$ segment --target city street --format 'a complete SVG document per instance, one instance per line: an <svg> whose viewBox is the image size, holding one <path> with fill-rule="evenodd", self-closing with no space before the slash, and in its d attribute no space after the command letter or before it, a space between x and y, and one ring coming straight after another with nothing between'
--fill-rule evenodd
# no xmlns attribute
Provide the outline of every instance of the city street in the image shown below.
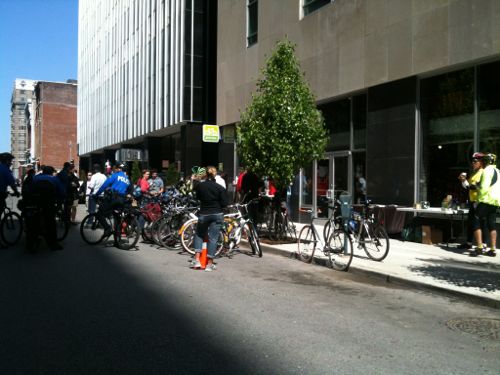
<svg viewBox="0 0 500 375"><path fill-rule="evenodd" d="M0 374L7 374L266 374L497 374L500 367L500 337L484 337L479 325L475 334L459 331L461 319L499 317L498 310L470 304L459 300L387 284L380 280L336 271L269 254L259 259L243 254L218 260L219 269L211 273L188 269L188 256L140 243L138 251L125 251L103 246L88 246L79 238L78 227L72 227L63 251L50 252L43 245L37 255L28 255L19 247L0 251Z"/></svg>

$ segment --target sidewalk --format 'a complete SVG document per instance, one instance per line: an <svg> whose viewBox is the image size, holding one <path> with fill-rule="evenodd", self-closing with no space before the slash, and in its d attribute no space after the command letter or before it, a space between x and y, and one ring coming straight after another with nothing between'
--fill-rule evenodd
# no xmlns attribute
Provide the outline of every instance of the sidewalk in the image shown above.
<svg viewBox="0 0 500 375"><path fill-rule="evenodd" d="M455 244L450 243L447 249L446 244L434 245L428 245L391 239L389 254L382 262L373 261L368 258L363 250L357 248L357 243L354 243L354 256L349 271L353 273L361 273L383 278L387 281L425 289L437 290L449 294L494 307L500 308L500 253L495 257L481 256L473 258L468 256L468 251L464 249L458 249ZM297 243L289 244L270 245L261 242L264 253L272 253L294 258L297 250ZM315 254L314 262L319 265L324 264L325 257L321 254ZM303 225L297 223L297 233Z"/></svg>

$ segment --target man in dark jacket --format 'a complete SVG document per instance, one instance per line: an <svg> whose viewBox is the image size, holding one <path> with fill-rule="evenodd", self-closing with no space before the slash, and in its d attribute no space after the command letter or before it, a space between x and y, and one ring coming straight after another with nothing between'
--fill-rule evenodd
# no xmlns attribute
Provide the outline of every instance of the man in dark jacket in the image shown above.
<svg viewBox="0 0 500 375"><path fill-rule="evenodd" d="M34 252L40 232L43 227L43 234L48 245L51 250L62 250L63 248L57 241L56 218L57 204L65 200L65 190L58 177L54 177L55 169L50 166L44 166L41 174L35 175L29 189L29 194L34 205L26 209L26 247L28 251Z"/></svg>

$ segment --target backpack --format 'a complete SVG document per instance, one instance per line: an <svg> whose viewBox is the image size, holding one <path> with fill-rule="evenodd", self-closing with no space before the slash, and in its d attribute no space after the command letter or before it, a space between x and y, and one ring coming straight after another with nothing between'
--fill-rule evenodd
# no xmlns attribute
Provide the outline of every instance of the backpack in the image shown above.
<svg viewBox="0 0 500 375"><path fill-rule="evenodd" d="M56 198L57 194L56 187L52 182L45 180L39 180L32 183L29 189L30 193L31 200L39 207L53 207L56 202Z"/></svg>

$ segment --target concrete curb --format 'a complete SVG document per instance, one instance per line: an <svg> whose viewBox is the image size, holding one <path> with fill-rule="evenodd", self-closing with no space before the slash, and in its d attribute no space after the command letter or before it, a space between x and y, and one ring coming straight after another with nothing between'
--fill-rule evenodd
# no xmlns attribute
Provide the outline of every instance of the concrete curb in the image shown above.
<svg viewBox="0 0 500 375"><path fill-rule="evenodd" d="M470 293L454 290L439 286L430 284L420 281L390 275L386 273L362 268L352 264L350 265L349 272L383 280L391 284L413 287L423 291L436 292L445 295L461 299L470 302L498 309L500 309L500 301L489 297L475 295ZM285 250L270 246L261 242L261 246L264 254L272 254L286 257L290 259L297 259L295 253ZM315 258L312 263L321 266L327 266L326 259Z"/></svg>

